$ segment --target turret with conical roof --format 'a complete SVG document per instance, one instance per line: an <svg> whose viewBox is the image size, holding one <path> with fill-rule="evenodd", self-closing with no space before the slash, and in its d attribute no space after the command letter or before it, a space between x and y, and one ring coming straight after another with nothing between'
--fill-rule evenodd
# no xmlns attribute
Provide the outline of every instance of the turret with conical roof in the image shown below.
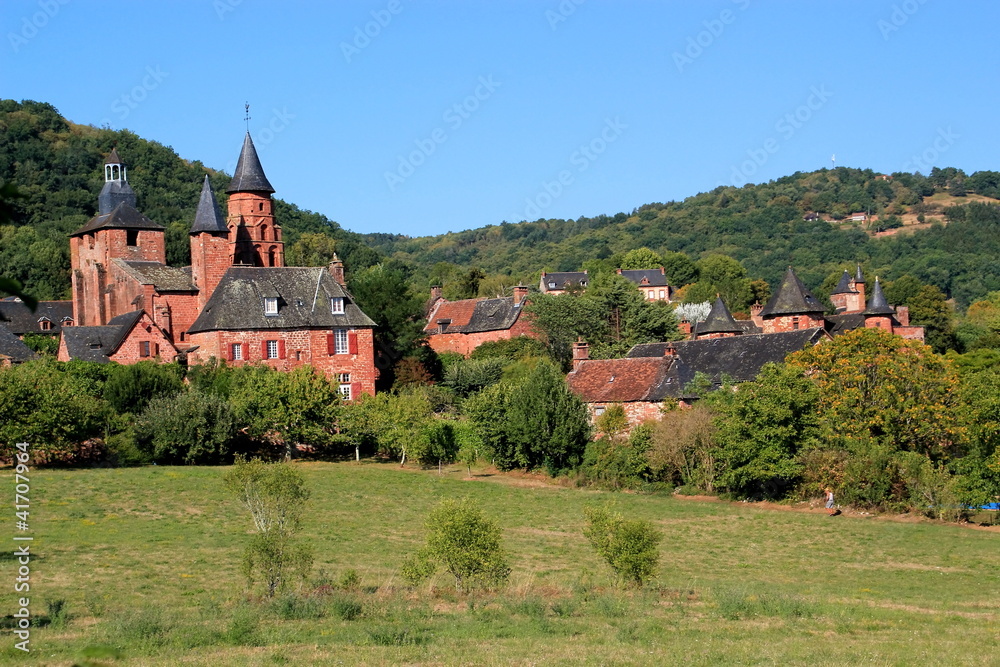
<svg viewBox="0 0 1000 667"><path fill-rule="evenodd" d="M229 194L227 227L231 230L233 264L266 267L284 267L283 246L281 228L275 222L271 197L274 190L264 173L249 133L247 132L233 179L227 189Z"/></svg>
<svg viewBox="0 0 1000 667"><path fill-rule="evenodd" d="M878 277L876 277L875 283L871 297L863 314L868 315L892 315L896 312L893 307L889 305L881 287Z"/></svg>
<svg viewBox="0 0 1000 667"><path fill-rule="evenodd" d="M845 313L854 313L862 311L865 307L863 296L856 288L856 280L850 276L849 272L845 269L837 285L831 294L830 299L835 307L838 314Z"/></svg>
<svg viewBox="0 0 1000 667"><path fill-rule="evenodd" d="M790 266L789 267L778 290L771 298L760 313L764 326L765 333L823 326L823 314L826 309L806 288Z"/></svg>
<svg viewBox="0 0 1000 667"><path fill-rule="evenodd" d="M229 230L220 212L207 174L204 179L199 201L190 232L191 270L191 278L198 291L198 308L203 308L208 301L227 270L233 263L233 246L229 237Z"/></svg>
<svg viewBox="0 0 1000 667"><path fill-rule="evenodd" d="M136 195L128 183L126 167L114 147L104 163L105 177L105 183L98 197L99 211L100 216L109 214L120 204L126 204L132 208L136 207Z"/></svg>
<svg viewBox="0 0 1000 667"><path fill-rule="evenodd" d="M733 317L720 296L717 297L705 321L696 324L695 338L706 338L725 337L742 334L743 330Z"/></svg>
<svg viewBox="0 0 1000 667"><path fill-rule="evenodd" d="M213 192L207 173L204 179L199 201L192 226L189 233L194 234L202 232L217 233L224 233L228 235L229 230L223 219Z"/></svg>

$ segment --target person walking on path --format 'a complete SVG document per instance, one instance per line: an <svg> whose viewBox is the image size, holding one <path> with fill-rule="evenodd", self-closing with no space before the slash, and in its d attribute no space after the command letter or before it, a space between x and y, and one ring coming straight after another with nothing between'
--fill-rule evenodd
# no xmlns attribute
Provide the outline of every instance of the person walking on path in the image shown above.
<svg viewBox="0 0 1000 667"><path fill-rule="evenodd" d="M824 491L826 501L825 506L830 516L836 516L839 512L835 507L835 503L834 494L832 488L826 487Z"/></svg>

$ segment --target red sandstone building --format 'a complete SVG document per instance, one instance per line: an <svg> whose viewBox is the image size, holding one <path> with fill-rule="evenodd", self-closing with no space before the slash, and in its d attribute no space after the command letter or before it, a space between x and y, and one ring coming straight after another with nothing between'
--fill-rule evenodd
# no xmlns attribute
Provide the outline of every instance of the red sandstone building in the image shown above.
<svg viewBox="0 0 1000 667"><path fill-rule="evenodd" d="M192 266L183 269L166 265L164 228L135 209L135 194L128 184L125 166L114 149L105 164L105 185L100 194L98 215L70 236L74 326L63 328L58 359L79 358L102 362L132 363L145 359L199 363L215 358L234 364L261 363L283 370L310 363L340 384L341 393L348 399L374 392L375 376L373 336L374 322L363 313L345 287L343 265L336 257L328 268L285 267L281 229L273 214L272 187L266 177L248 132L229 188L228 212L223 220L206 175L190 234Z"/></svg>
<svg viewBox="0 0 1000 667"><path fill-rule="evenodd" d="M443 298L439 287L432 288L428 319L424 329L429 346L437 353L451 352L469 356L475 348L486 342L511 339L522 335L535 336L530 323L522 311L527 299L528 287L516 286L512 297L450 301Z"/></svg>

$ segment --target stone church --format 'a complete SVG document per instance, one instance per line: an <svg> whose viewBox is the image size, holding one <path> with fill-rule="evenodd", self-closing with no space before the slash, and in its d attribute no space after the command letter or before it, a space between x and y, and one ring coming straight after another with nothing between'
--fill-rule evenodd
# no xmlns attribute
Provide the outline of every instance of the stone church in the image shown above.
<svg viewBox="0 0 1000 667"><path fill-rule="evenodd" d="M127 179L127 168L114 149L105 162L105 184L98 198L99 214L70 235L74 326L62 328L58 358L127 363L147 359L203 363L214 357L231 364L262 363L283 371L309 363L339 383L341 393L348 401L364 393L373 394L377 374L374 362L373 322L357 305L345 285L343 264L335 256L329 267L286 267L281 228L273 213L272 187L263 170L251 138L247 132L233 179L228 187L227 216L221 214L206 175L190 231L191 267L180 268L166 265L165 228L136 210L136 196Z"/></svg>

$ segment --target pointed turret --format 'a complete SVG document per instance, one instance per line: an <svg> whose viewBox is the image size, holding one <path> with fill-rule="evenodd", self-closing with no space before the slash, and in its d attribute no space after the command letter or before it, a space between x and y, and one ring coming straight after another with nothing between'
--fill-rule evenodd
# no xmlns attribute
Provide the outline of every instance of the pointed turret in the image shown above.
<svg viewBox="0 0 1000 667"><path fill-rule="evenodd" d="M701 337L711 335L725 334L734 335L743 333L743 330L733 317L720 296L718 296L712 307L705 321L697 324L696 329L696 337Z"/></svg>
<svg viewBox="0 0 1000 667"><path fill-rule="evenodd" d="M765 318L781 315L816 314L821 314L825 312L824 306L806 289L791 267L789 267L778 290L771 298L761 312L761 316Z"/></svg>
<svg viewBox="0 0 1000 667"><path fill-rule="evenodd" d="M860 264L858 264L856 269L855 282L864 284L865 280Z"/></svg>
<svg viewBox="0 0 1000 667"><path fill-rule="evenodd" d="M852 286L852 280L847 270L844 270L839 282L830 295L847 294L852 294L857 292Z"/></svg>
<svg viewBox="0 0 1000 667"><path fill-rule="evenodd" d="M864 315L894 315L895 311L888 303L881 287L878 277L876 277L872 295L864 312Z"/></svg>
<svg viewBox="0 0 1000 667"><path fill-rule="evenodd" d="M194 234L203 232L228 234L228 229L221 215L218 205L211 187L207 173L203 182L203 186L192 226L189 233Z"/></svg>
<svg viewBox="0 0 1000 667"><path fill-rule="evenodd" d="M265 175L249 132L247 132L235 172L226 193L243 192L274 193L275 191Z"/></svg>

